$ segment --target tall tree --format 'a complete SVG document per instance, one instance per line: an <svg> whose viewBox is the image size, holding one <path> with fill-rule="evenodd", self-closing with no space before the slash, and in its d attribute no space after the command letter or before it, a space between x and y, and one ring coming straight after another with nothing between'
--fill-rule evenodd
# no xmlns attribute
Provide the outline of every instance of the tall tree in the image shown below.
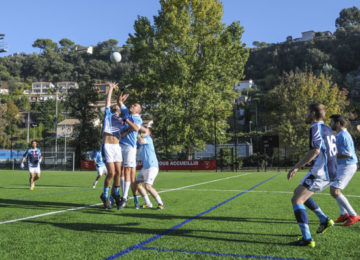
<svg viewBox="0 0 360 260"><path fill-rule="evenodd" d="M341 11L339 17L336 19L335 24L336 28L343 27L345 27L355 25L359 25L360 23L360 10L355 6L351 8L346 8L342 10Z"/></svg>
<svg viewBox="0 0 360 260"><path fill-rule="evenodd" d="M281 143L292 151L293 155L297 156L301 154L307 149L308 145L307 138L309 133L305 130L309 127L305 123L305 115L309 104L313 102L318 102L323 103L326 107L327 122L329 123L328 117L332 114L338 113L343 114L346 104L346 97L345 92L340 91L337 86L329 77L322 74L318 77L311 73L299 73L295 74L291 72L282 77L279 85L267 93L265 101L267 116L263 118L267 120L267 124L272 126L278 133L280 137Z"/></svg>
<svg viewBox="0 0 360 260"><path fill-rule="evenodd" d="M84 78L80 81L79 85L79 89L72 89L66 101L66 106L70 107L70 117L76 118L80 120L80 125L76 127L77 137L73 142L75 149L76 157L76 161L77 167L80 166L80 160L85 158L85 152L92 150L99 149L100 143L101 141L100 128L95 126L94 123L98 116L96 109L93 105L98 100L98 96L93 86L93 82L89 79Z"/></svg>
<svg viewBox="0 0 360 260"><path fill-rule="evenodd" d="M134 26L135 34L130 36L128 43L132 45L131 53L135 66L131 78L134 88L132 94L145 105L146 109L154 118L155 135L161 135L169 151L176 151L185 150L189 159L195 150L203 148L205 144L214 141L214 119L216 122L218 142L226 141L225 136L220 134L225 132L227 126L226 119L231 113L231 101L236 95L233 89L234 84L244 77L243 69L248 57L248 52L241 41L243 30L239 22L234 22L228 26L222 25L222 17L223 11L221 2L217 0L160 0L161 9L155 18L153 26L146 17L139 17Z"/></svg>

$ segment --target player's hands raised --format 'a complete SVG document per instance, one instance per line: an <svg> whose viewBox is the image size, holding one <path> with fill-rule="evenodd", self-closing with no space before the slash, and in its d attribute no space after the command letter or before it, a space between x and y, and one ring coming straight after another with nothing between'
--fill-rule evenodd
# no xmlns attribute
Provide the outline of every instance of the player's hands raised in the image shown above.
<svg viewBox="0 0 360 260"><path fill-rule="evenodd" d="M109 88L112 89L117 89L118 88L118 84L114 82L109 82Z"/></svg>

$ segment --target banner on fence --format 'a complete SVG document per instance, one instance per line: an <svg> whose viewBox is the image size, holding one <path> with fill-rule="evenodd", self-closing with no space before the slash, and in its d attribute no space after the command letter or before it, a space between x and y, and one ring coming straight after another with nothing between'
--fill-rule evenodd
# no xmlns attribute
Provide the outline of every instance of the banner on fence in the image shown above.
<svg viewBox="0 0 360 260"><path fill-rule="evenodd" d="M159 166L160 170L215 170L216 168L216 161L214 160L173 160L167 161L169 160L159 161ZM84 170L95 170L96 168L94 162L95 161L88 161L82 160L81 163L81 169ZM140 170L142 167L142 163L141 161L137 161L137 170Z"/></svg>

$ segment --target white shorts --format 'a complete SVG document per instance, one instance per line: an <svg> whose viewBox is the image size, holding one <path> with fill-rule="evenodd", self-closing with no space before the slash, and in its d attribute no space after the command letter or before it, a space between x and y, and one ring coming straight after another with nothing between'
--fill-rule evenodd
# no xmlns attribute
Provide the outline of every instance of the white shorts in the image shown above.
<svg viewBox="0 0 360 260"><path fill-rule="evenodd" d="M29 169L29 173L32 174L40 174L40 165L36 167L31 167L27 168Z"/></svg>
<svg viewBox="0 0 360 260"><path fill-rule="evenodd" d="M153 184L155 179L158 174L159 170L159 168L157 167L153 167L146 169L142 168L136 179L137 182L143 182L146 184L154 185Z"/></svg>
<svg viewBox="0 0 360 260"><path fill-rule="evenodd" d="M318 176L315 176L312 172L308 172L303 178L300 183L301 185L305 187L309 190L313 192L320 192L328 187L331 183L331 181L326 179L325 173L323 174L320 173Z"/></svg>
<svg viewBox="0 0 360 260"><path fill-rule="evenodd" d="M357 165L355 164L346 165L344 164L338 164L337 169L337 174L336 179L331 185L332 187L337 188L342 190L345 189L349 182L351 180L357 169Z"/></svg>
<svg viewBox="0 0 360 260"><path fill-rule="evenodd" d="M103 150L104 150L105 159L106 163L115 162L122 162L122 156L121 147L118 145L120 144L104 144Z"/></svg>
<svg viewBox="0 0 360 260"><path fill-rule="evenodd" d="M123 167L134 168L136 167L136 147L131 147L133 146L121 144L121 147L123 159Z"/></svg>
<svg viewBox="0 0 360 260"><path fill-rule="evenodd" d="M100 167L96 167L97 172L99 176L102 176L104 173L106 175L107 174L107 170L106 166L102 166Z"/></svg>

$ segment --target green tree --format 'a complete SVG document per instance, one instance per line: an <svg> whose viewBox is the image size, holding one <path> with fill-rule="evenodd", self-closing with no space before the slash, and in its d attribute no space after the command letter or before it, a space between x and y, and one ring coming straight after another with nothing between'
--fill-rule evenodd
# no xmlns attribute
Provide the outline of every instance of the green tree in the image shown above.
<svg viewBox="0 0 360 260"><path fill-rule="evenodd" d="M73 144L75 148L76 158L76 164L79 168L81 159L85 159L85 153L91 150L99 149L101 141L101 130L99 126L95 126L94 123L98 117L98 113L96 109L93 105L98 100L98 96L96 92L93 87L93 82L89 79L83 79L79 84L79 89L75 89L71 90L69 95L66 101L66 107L70 107L70 117L76 118L80 120L80 125L76 128L77 136L74 140Z"/></svg>
<svg viewBox="0 0 360 260"><path fill-rule="evenodd" d="M227 127L227 119L232 111L231 100L237 95L233 89L234 84L244 77L243 69L248 57L248 52L241 40L243 29L237 21L226 27L222 22L222 3L217 0L204 1L200 0L160 0L161 8L158 15L154 17L154 25L151 25L148 19L140 16L134 24L135 34L130 36L128 43L132 45L131 56L135 64L131 80L133 87L132 95L144 105L146 109L154 118L155 136L164 136L163 141L170 151L185 151L189 159L194 151L203 148L205 144L214 141L214 117L216 121L218 142L226 142L225 135L221 135Z"/></svg>
<svg viewBox="0 0 360 260"><path fill-rule="evenodd" d="M359 25L360 23L360 10L355 6L351 8L346 8L342 10L341 11L339 17L336 19L335 24L336 28L343 27L345 27L355 25Z"/></svg>
<svg viewBox="0 0 360 260"><path fill-rule="evenodd" d="M294 74L292 72L283 76L280 83L274 89L267 93L265 100L267 115L267 124L275 128L279 135L282 144L291 151L293 155L298 156L304 152L308 146L308 134L306 130L308 127L305 122L305 115L309 104L313 102L319 102L326 105L327 111L326 113L327 117L326 122L329 123L329 116L336 113L343 114L346 104L346 97L344 93L338 89L337 85L332 82L331 78L323 74L318 77L311 73L300 73Z"/></svg>
<svg viewBox="0 0 360 260"><path fill-rule="evenodd" d="M33 43L32 47L38 48L42 50L43 53L50 52L57 52L58 50L58 46L56 42L54 42L50 39L38 39Z"/></svg>

